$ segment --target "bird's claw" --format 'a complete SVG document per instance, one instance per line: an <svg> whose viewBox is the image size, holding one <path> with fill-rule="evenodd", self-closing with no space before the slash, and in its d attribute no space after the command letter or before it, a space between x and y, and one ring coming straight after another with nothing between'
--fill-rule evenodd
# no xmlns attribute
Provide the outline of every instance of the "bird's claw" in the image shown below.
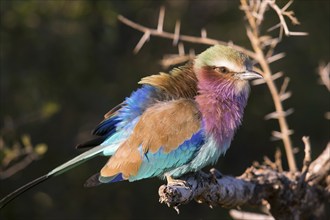
<svg viewBox="0 0 330 220"><path fill-rule="evenodd" d="M188 185L186 181L185 180L175 179L173 178L169 175L165 175L167 180L167 184L170 185L184 186L185 187Z"/></svg>
<svg viewBox="0 0 330 220"><path fill-rule="evenodd" d="M217 179L219 179L223 177L222 173L221 173L217 170L214 168L213 167L210 171L211 175L211 181L215 183L217 182Z"/></svg>

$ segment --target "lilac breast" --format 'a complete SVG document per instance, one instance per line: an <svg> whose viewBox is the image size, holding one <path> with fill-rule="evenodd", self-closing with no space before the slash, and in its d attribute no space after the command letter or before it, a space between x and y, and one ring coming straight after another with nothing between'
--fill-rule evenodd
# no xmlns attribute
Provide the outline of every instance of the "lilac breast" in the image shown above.
<svg viewBox="0 0 330 220"><path fill-rule="evenodd" d="M241 123L243 116L244 109L246 105L249 93L249 89L244 89L237 91L235 83L235 80L231 80L226 78L220 78L214 79L210 80L200 80L198 84L199 94L196 98L196 101L202 114L203 120L203 125L207 134L213 136L216 140L220 146L225 142L232 139L236 130Z"/></svg>

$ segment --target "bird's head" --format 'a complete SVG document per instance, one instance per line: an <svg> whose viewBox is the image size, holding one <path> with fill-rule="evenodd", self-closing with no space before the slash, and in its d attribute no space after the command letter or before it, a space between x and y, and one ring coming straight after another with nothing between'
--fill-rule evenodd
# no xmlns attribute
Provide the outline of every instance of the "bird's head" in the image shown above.
<svg viewBox="0 0 330 220"><path fill-rule="evenodd" d="M262 78L262 75L252 70L252 64L248 57L244 54L230 47L220 45L216 45L209 48L197 56L194 62L194 71L199 81L205 81L211 83L211 82L222 81L233 83L238 91L248 87L247 81L253 79Z"/></svg>

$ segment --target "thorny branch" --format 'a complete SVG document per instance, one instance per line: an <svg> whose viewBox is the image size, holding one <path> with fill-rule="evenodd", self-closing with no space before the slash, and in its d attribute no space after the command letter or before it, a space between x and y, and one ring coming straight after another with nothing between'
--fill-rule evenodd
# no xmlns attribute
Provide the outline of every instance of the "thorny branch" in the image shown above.
<svg viewBox="0 0 330 220"><path fill-rule="evenodd" d="M265 205L275 219L318 219L322 217L325 202L330 202L330 182L329 178L330 170L330 143L326 148L322 154L308 166L306 162L310 163L310 148L308 138L304 137L306 157L305 158L306 165L302 171L292 172L278 172L277 167L270 166L268 162L262 165L256 163L245 171L241 176L237 177L225 176L213 169L208 174L201 172L194 174L189 174L183 177L181 182L177 181L169 183L160 187L159 190L160 202L164 203L175 208L178 212L178 206L182 205L194 200L200 203L205 203L211 207L218 206L229 208L234 208L246 204L253 205ZM268 214L266 219L272 219ZM304 181L307 175L308 181ZM328 187L319 187L325 185ZM253 213L249 213L249 217Z"/></svg>
<svg viewBox="0 0 330 220"><path fill-rule="evenodd" d="M241 0L241 8L245 13L248 20L249 25L247 27L247 35L250 40L251 44L256 55L256 59L260 66L262 70L264 77L265 82L266 82L272 96L275 106L276 112L272 114L274 116L271 118L277 118L279 123L280 128L280 132L273 131L272 136L283 141L290 170L291 171L296 171L297 169L295 159L292 150L292 145L290 137L289 137L292 132L289 128L285 117L288 115L288 112L284 111L283 107L280 93L277 88L273 79L272 80L272 75L273 75L266 57L262 40L263 39L259 32L260 24L261 23L259 19L264 16L255 16L254 13L257 10L254 1L249 1L249 3L245 0ZM265 6L266 3L274 8L279 9L273 5L274 1L262 1L265 2L258 7ZM287 26L284 19L280 17L281 25L285 29ZM282 93L284 94L285 90L282 89ZM260 11L265 11L264 9ZM287 86L281 88L286 88ZM283 100L283 94L282 97Z"/></svg>
<svg viewBox="0 0 330 220"><path fill-rule="evenodd" d="M252 58L255 56L253 52L242 47L235 45L234 46L231 42L227 42L214 39L205 37L197 37L185 35L179 35L179 31L172 33L164 31L159 31L156 29L149 28L141 25L130 20L121 15L118 15L118 20L127 25L135 29L144 33L148 33L149 36L156 36L164 38L171 39L177 41L187 42L199 44L212 45L220 44L225 45L231 46L235 49L244 53ZM139 44L135 47L134 52L137 53L142 47L146 41L145 40L143 44Z"/></svg>

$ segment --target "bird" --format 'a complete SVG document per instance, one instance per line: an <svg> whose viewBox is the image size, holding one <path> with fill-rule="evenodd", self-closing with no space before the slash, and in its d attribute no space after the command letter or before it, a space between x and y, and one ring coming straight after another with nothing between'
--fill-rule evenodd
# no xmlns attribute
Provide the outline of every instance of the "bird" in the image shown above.
<svg viewBox="0 0 330 220"><path fill-rule="evenodd" d="M168 73L160 73L142 78L139 83L141 86L122 102L105 114L104 119L92 132L95 138L77 146L77 148L87 148L88 150L56 168L16 190L0 200L0 209L27 190L46 180L59 175L97 156L104 156L110 158L99 172L88 179L85 184L86 188L100 184L127 181L131 182L147 178L158 177L173 181L186 173L197 172L207 165L215 164L220 156L228 150L237 128L241 125L244 111L250 91L249 80L262 78L261 74L253 70L253 65L248 56L228 46L220 45L214 45L197 55L195 59L179 67L174 68Z"/></svg>

